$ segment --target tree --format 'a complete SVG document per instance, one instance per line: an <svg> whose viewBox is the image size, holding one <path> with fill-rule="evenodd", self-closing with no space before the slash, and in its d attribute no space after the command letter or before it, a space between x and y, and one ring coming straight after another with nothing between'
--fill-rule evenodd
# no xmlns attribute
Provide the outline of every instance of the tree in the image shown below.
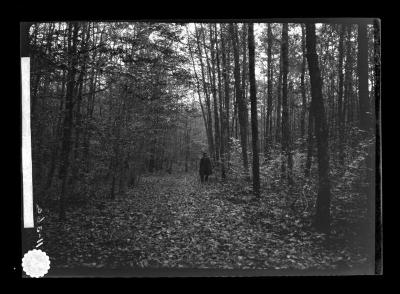
<svg viewBox="0 0 400 294"><path fill-rule="evenodd" d="M220 56L220 51L218 39L218 33L217 26L218 25L214 24L215 39L216 53L217 73L218 77L218 81L219 111L219 119L220 123L218 127L218 130L220 125L220 145L221 167L221 175L222 179L226 179L226 161L225 152L226 136L227 136L226 132L225 121L223 110L222 79L221 79Z"/></svg>
<svg viewBox="0 0 400 294"><path fill-rule="evenodd" d="M282 34L281 52L282 56L282 149L283 153L287 156L287 163L282 162L282 169L283 175L287 172L287 176L290 183L291 179L292 159L290 145L289 109L288 108L288 66L288 23L283 23Z"/></svg>
<svg viewBox="0 0 400 294"><path fill-rule="evenodd" d="M339 80L338 99L338 121L337 125L338 127L339 149L339 162L343 167L344 161L344 120L343 97L343 77L344 79L343 70L343 61L344 41L345 27L342 23L340 26L339 48L338 73Z"/></svg>
<svg viewBox="0 0 400 294"><path fill-rule="evenodd" d="M60 196L59 219L64 220L66 216L65 211L65 200L67 192L68 169L70 164L71 141L73 122L73 102L75 86L76 81L75 80L77 61L77 39L79 28L79 24L77 22L69 24L68 52L71 58L68 68L66 99L66 105L63 126L62 149L62 162L59 173L62 178L62 188Z"/></svg>
<svg viewBox="0 0 400 294"><path fill-rule="evenodd" d="M304 138L305 132L305 119L307 107L307 101L305 85L305 76L306 58L305 37L305 31L304 26L305 25L301 24L301 30L302 34L301 41L302 56L301 73L300 81L301 85L300 84L301 90L302 103L301 122L301 138Z"/></svg>
<svg viewBox="0 0 400 294"><path fill-rule="evenodd" d="M212 135L212 122L211 109L211 105L209 93L206 82L206 78L205 76L203 60L199 33L197 27L195 28L196 32L196 35L197 45L200 63L201 65L201 71L203 84L203 88L205 95L206 100L207 118L208 125L207 126L207 132L209 147L209 151L211 155L214 155L214 139Z"/></svg>
<svg viewBox="0 0 400 294"><path fill-rule="evenodd" d="M255 70L255 55L254 32L253 23L248 24L248 39L249 61L249 72L250 90L251 112L252 139L253 157L252 172L253 170L253 193L259 197L260 191L260 186L259 163L259 153L258 130L258 124L257 103L257 99L256 95L257 91L256 89Z"/></svg>
<svg viewBox="0 0 400 294"><path fill-rule="evenodd" d="M233 46L234 56L234 72L235 86L236 100L238 107L238 113L240 128L240 133L242 153L243 165L246 175L248 175L248 168L247 145L247 133L248 125L247 110L247 106L244 99L241 86L240 69L239 60L238 37L237 26L231 23L229 25L231 38Z"/></svg>
<svg viewBox="0 0 400 294"><path fill-rule="evenodd" d="M367 29L367 25L364 23L358 23L358 49L357 68L359 80L358 84L359 94L359 126L361 130L365 131L369 131L370 125L370 110L368 88L368 48Z"/></svg>
<svg viewBox="0 0 400 294"><path fill-rule="evenodd" d="M276 117L276 128L275 137L276 137L275 141L281 143L281 127L282 107L282 102L281 98L282 94L282 54L280 54L279 65L279 71L277 89L277 98Z"/></svg>
<svg viewBox="0 0 400 294"><path fill-rule="evenodd" d="M264 133L265 137L264 153L266 158L269 158L270 149L272 141L272 136L271 132L272 128L272 96L273 86L272 82L273 82L272 56L272 37L273 39L271 25L272 24L268 23L267 36L268 40L267 57L267 65L268 69L267 80L267 112L265 125L265 129Z"/></svg>
<svg viewBox="0 0 400 294"><path fill-rule="evenodd" d="M311 23L306 23L306 37L307 57L311 86L312 103L315 108L313 112L315 120L315 127L318 151L318 193L316 203L316 211L314 223L315 228L319 231L326 233L330 231L330 190L329 167L328 129L326 119L322 91L322 82L318 62L318 56L316 52L316 43L315 24Z"/></svg>

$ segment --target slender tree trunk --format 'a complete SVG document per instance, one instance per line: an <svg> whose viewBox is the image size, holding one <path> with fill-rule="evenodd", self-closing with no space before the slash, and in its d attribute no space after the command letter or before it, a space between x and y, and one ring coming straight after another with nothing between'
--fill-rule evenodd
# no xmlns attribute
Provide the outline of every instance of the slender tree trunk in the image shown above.
<svg viewBox="0 0 400 294"><path fill-rule="evenodd" d="M292 159L290 147L290 132L289 119L288 92L288 81L287 83L288 75L288 24L284 22L282 30L282 42L281 46L282 54L282 148L283 154L287 155L287 163L282 162L282 171L284 176L288 176L287 177L290 183L291 179L290 175L292 166Z"/></svg>
<svg viewBox="0 0 400 294"><path fill-rule="evenodd" d="M82 97L84 85L84 81L86 74L86 66L88 57L87 48L87 44L89 40L90 34L90 29L86 23L83 28L82 34L86 39L82 42L81 49L84 53L85 52L81 63L82 63L77 81L78 92L77 92L75 116L76 117L75 130L75 134L73 150L72 163L71 167L72 173L70 179L72 188L75 181L78 177L79 165L80 156L79 152L80 148L80 140L82 129L82 116L81 111Z"/></svg>
<svg viewBox="0 0 400 294"><path fill-rule="evenodd" d="M212 82L212 89L214 100L213 99L214 115L214 126L215 148L215 156L216 162L219 162L220 154L220 127L219 122L220 122L218 110L218 99L221 99L221 97L217 97L217 93L215 69L215 57L214 42L212 34L212 27L210 23L209 27L209 31L211 54L211 68L209 67L212 73L212 77L210 77ZM207 58L207 64L208 62L208 56Z"/></svg>
<svg viewBox="0 0 400 294"><path fill-rule="evenodd" d="M301 42L302 54L302 60L301 73L300 82L302 101L301 123L301 138L304 138L305 134L305 118L307 107L305 84L305 76L306 58L305 37L305 31L304 26L305 25L301 24L302 38Z"/></svg>
<svg viewBox="0 0 400 294"><path fill-rule="evenodd" d="M47 182L45 186L44 190L45 194L51 186L56 168L56 162L58 159L59 149L59 139L61 136L62 116L64 105L63 101L65 92L65 87L66 83L65 78L65 70L63 70L62 78L61 91L60 98L59 117L57 121L56 134L53 145L54 145L50 162L50 167L49 171L47 175Z"/></svg>
<svg viewBox="0 0 400 294"><path fill-rule="evenodd" d="M271 25L269 22L267 31L268 37L267 60L268 73L267 78L267 109L265 125L265 140L264 153L266 158L269 159L270 155L270 151L272 138L271 130L272 118L272 93L273 87L272 83L273 79L272 60L272 32Z"/></svg>
<svg viewBox="0 0 400 294"><path fill-rule="evenodd" d="M242 34L241 38L242 52L242 61L241 84L242 88L241 92L242 94L242 98L246 106L246 109L245 118L247 122L246 124L248 127L249 123L249 120L247 108L248 106L247 85L247 71L248 73L247 66L247 34L247 30L246 25L244 22L242 25ZM251 149L250 142L250 133L247 127L246 136L247 134L247 138L246 140L248 144L248 149ZM238 46L240 46L240 40L238 40ZM239 51L239 56L240 54L240 49Z"/></svg>
<svg viewBox="0 0 400 294"><path fill-rule="evenodd" d="M338 154L339 160L340 165L343 166L344 162L344 121L343 98L343 79L344 77L343 72L344 38L345 29L345 25L342 24L340 27L339 48L339 58L338 62L339 62L338 68L339 74L339 78L338 101L338 126L339 150Z"/></svg>
<svg viewBox="0 0 400 294"><path fill-rule="evenodd" d="M204 71L204 66L202 56L202 52L200 42L200 38L199 33L197 27L195 27L197 44L200 63L203 83L203 88L205 95L206 100L207 118L208 125L207 126L207 131L209 146L209 151L210 155L214 155L214 140L212 134L212 123L211 108L211 104L208 90L206 82L206 79Z"/></svg>
<svg viewBox="0 0 400 294"><path fill-rule="evenodd" d="M257 103L257 99L256 95L257 91L256 89L255 70L255 54L254 33L253 22L248 25L248 38L249 60L249 72L250 90L251 112L252 137L253 157L252 172L253 170L253 192L256 196L260 196L260 187L259 164L259 153L258 130L258 122Z"/></svg>
<svg viewBox="0 0 400 294"><path fill-rule="evenodd" d="M226 153L229 157L229 143L230 137L229 126L230 100L229 77L229 70L228 66L230 61L229 60L229 55L226 54L226 46L225 42L226 34L223 34L223 27L222 23L220 28L221 34L221 44L222 62L224 87L225 109L224 127L225 131L225 140L223 141L226 147ZM229 163L229 158L228 161Z"/></svg>
<svg viewBox="0 0 400 294"><path fill-rule="evenodd" d="M277 100L276 119L276 142L282 143L281 142L281 119L282 103L281 99L282 87L282 56L280 53L279 69L279 73L277 91Z"/></svg>
<svg viewBox="0 0 400 294"><path fill-rule="evenodd" d="M71 139L73 124L72 118L73 116L73 100L75 89L75 80L77 60L76 52L77 46L77 39L79 28L79 26L77 22L69 24L68 52L71 59L68 70L66 96L66 103L63 127L62 148L61 159L60 176L62 180L62 187L60 197L59 219L64 220L65 218L65 199L67 192L68 171L70 163Z"/></svg>
<svg viewBox="0 0 400 294"><path fill-rule="evenodd" d="M370 108L368 88L368 46L367 29L367 25L361 22L358 26L358 51L357 66L359 81L358 85L359 93L359 126L362 131L368 132L370 127L370 119L371 117L370 112Z"/></svg>
<svg viewBox="0 0 400 294"><path fill-rule="evenodd" d="M236 102L238 106L238 113L240 128L241 145L242 151L243 165L247 177L248 171L247 144L247 125L248 121L247 116L247 106L243 98L242 94L240 74L239 56L238 43L238 37L237 30L231 22L230 25L230 31L233 45L234 53L235 68L234 70L235 84Z"/></svg>
<svg viewBox="0 0 400 294"><path fill-rule="evenodd" d="M314 146L313 145L313 139L314 119L313 109L312 100L309 107L308 125L307 150L307 155L305 167L305 177L309 178L310 174L311 166L312 162L313 150Z"/></svg>
<svg viewBox="0 0 400 294"><path fill-rule="evenodd" d="M220 133L220 145L221 167L221 178L224 179L226 178L226 170L225 172L226 160L225 150L226 140L226 134L225 119L223 111L223 103L221 74L220 61L220 52L218 42L218 35L217 26L218 25L214 24L215 37L216 53L217 74L218 78L218 90L219 102L219 106L220 128L221 126ZM221 37L222 39L222 34Z"/></svg>
<svg viewBox="0 0 400 294"><path fill-rule="evenodd" d="M371 193L369 199L369 208L367 212L371 216L371 221L372 227L375 223L375 229L376 233L374 238L376 246L375 253L375 273L382 273L382 260L381 251L382 229L381 230L382 221L381 208L382 210L381 195L375 193L375 186L381 186L382 178L379 172L377 172L376 166L380 166L380 156L375 156L375 163L374 176L370 183L371 187L370 188ZM381 47L380 20L375 18L373 25L374 35L374 80L375 116L373 122L373 130L375 130L376 138L376 142L380 142L381 136L381 127L379 124L380 120L381 98ZM380 144L375 144L375 154L381 154L381 148ZM374 163L371 159L371 164L374 164Z"/></svg>
<svg viewBox="0 0 400 294"><path fill-rule="evenodd" d="M193 54L189 39L188 40L188 47L192 63L193 69L195 76L196 83L198 96L199 102L201 107L202 115L205 127L207 134L208 136L208 132L207 133L208 128L208 123L206 115L203 104L201 98L201 93L199 77L198 77L195 65L194 60ZM186 26L187 33L188 39L189 37L189 32ZM207 135L207 139L209 139L209 135L208 137ZM210 147L210 142L208 142L209 144Z"/></svg>
<svg viewBox="0 0 400 294"><path fill-rule="evenodd" d="M324 106L322 92L322 82L318 64L318 56L316 52L316 45L315 24L306 24L306 41L308 66L310 75L312 102L315 106L314 112L316 134L318 150L318 159L319 183L318 194L316 204L316 212L314 224L317 230L326 233L330 232L330 197L329 161L328 132Z"/></svg>
<svg viewBox="0 0 400 294"><path fill-rule="evenodd" d="M342 114L343 116L343 124L341 140L342 140L342 145L345 146L347 139L346 135L346 130L351 121L349 108L351 107L352 85L352 67L353 59L352 61L351 42L351 25L347 25L347 30L346 53L346 62L345 66L344 87L344 102ZM345 151L343 154L343 158L340 158L341 165L344 165L345 161Z"/></svg>

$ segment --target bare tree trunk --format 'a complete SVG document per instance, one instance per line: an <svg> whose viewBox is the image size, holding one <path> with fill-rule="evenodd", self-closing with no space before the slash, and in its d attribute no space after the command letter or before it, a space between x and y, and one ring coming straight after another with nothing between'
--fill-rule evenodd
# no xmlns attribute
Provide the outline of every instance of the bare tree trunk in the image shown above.
<svg viewBox="0 0 400 294"><path fill-rule="evenodd" d="M367 213L372 216L371 220L372 226L375 224L376 237L371 239L376 241L375 256L375 273L382 273L382 262L381 249L382 231L381 227L382 223L382 218L381 211L382 207L381 200L381 195L374 193L375 185L379 187L382 182L380 174L376 172L376 166L380 166L380 158L378 155L375 160L375 167L373 170L375 175L370 183L370 191L375 197L370 196L369 203L369 209ZM374 127L376 131L376 142L380 142L381 136L381 128L379 124L380 120L381 98L381 47L380 20L375 18L373 26L374 30L374 80L375 116ZM381 148L380 144L375 144L375 154L381 154ZM374 164L372 160L370 164Z"/></svg>
<svg viewBox="0 0 400 294"><path fill-rule="evenodd" d="M305 31L304 26L305 25L301 24L302 38L301 42L302 52L302 56L301 77L300 76L301 83L300 85L301 89L302 102L301 123L301 138L304 138L305 134L305 118L307 107L305 84L305 76L306 58L305 37Z"/></svg>
<svg viewBox="0 0 400 294"><path fill-rule="evenodd" d="M235 65L234 75L235 77L235 82L236 100L238 107L238 113L240 128L241 146L242 150L243 166L247 177L248 173L248 169L249 170L248 166L247 147L247 131L248 125L247 127L248 122L247 115L247 106L243 98L241 89L240 68L239 62L238 37L237 28L234 27L234 24L230 23L230 31L233 44Z"/></svg>
<svg viewBox="0 0 400 294"><path fill-rule="evenodd" d="M370 127L370 120L371 116L370 111L370 107L368 89L368 47L367 28L367 24L360 23L358 26L358 51L357 66L359 81L358 85L359 91L359 125L361 130L368 132Z"/></svg>
<svg viewBox="0 0 400 294"><path fill-rule="evenodd" d="M79 24L75 22L69 24L68 52L71 59L68 70L67 82L65 114L63 126L62 149L61 157L62 159L60 170L60 176L62 180L62 188L60 196L59 219L64 221L66 216L65 211L65 203L67 191L68 170L70 163L71 139L73 124L72 118L73 116L73 100L75 89L75 80L77 60L76 51L77 53L77 39L79 28Z"/></svg>
<svg viewBox="0 0 400 294"><path fill-rule="evenodd" d="M272 33L271 24L268 24L268 32L267 30L268 37L267 60L268 71L267 80L267 110L264 134L265 132L265 138L264 153L267 160L270 156L270 152L272 137L271 131L272 119L272 83L273 79L272 60Z"/></svg>
<svg viewBox="0 0 400 294"><path fill-rule="evenodd" d="M259 153L258 130L258 124L257 103L257 99L256 95L257 91L256 89L255 70L255 52L254 35L253 22L248 25L248 38L249 60L249 70L250 90L251 112L252 137L253 157L252 172L253 170L253 192L256 196L260 196L260 186L259 163Z"/></svg>
<svg viewBox="0 0 400 294"><path fill-rule="evenodd" d="M276 118L276 142L277 142L281 143L281 119L282 103L281 99L282 87L282 55L280 55L279 68L279 74L277 92L277 99Z"/></svg>
<svg viewBox="0 0 400 294"><path fill-rule="evenodd" d="M344 161L344 121L343 98L343 77L344 79L343 70L343 61L344 41L345 25L342 24L340 27L339 50L339 69L338 67L339 75L339 79L338 102L338 124L339 152L339 162L343 167Z"/></svg>
<svg viewBox="0 0 400 294"><path fill-rule="evenodd" d="M211 69L208 63L208 56L206 55L207 59L207 63L212 73L211 81L213 96L214 97L213 101L214 113L214 127L215 147L215 156L216 162L218 162L220 157L220 130L218 108L218 99L221 99L221 96L217 97L216 81L215 68L215 57L214 42L212 34L212 27L210 23L209 27L209 31L211 54Z"/></svg>
<svg viewBox="0 0 400 294"><path fill-rule="evenodd" d="M287 164L282 161L282 168L283 176L287 177L290 184L291 180L292 158L291 154L290 141L289 111L288 100L288 84L287 80L288 74L288 24L284 22L282 30L282 48L281 46L282 54L282 149L283 153L287 156Z"/></svg>
<svg viewBox="0 0 400 294"><path fill-rule="evenodd" d="M210 155L214 155L214 140L212 134L212 123L211 108L211 104L208 90L206 82L206 79L204 71L204 66L202 56L202 52L200 42L200 38L199 33L197 27L195 27L197 44L200 63L201 65L201 69L203 84L203 88L205 95L206 101L207 115L207 119L208 125L207 132L209 145L209 149Z"/></svg>
<svg viewBox="0 0 400 294"><path fill-rule="evenodd" d="M221 167L221 178L224 179L226 178L226 163L225 146L227 141L226 138L227 136L225 123L226 119L224 115L223 108L222 83L221 79L220 56L220 52L218 42L218 35L217 26L218 25L214 24L215 37L216 53L217 72L218 78L218 85L219 107L219 113L221 130L220 131L220 143ZM221 39L223 38L221 33Z"/></svg>
<svg viewBox="0 0 400 294"><path fill-rule="evenodd" d="M226 147L226 153L229 157L229 143L230 137L229 126L230 100L229 77L229 68L228 66L230 61L229 59L229 55L226 54L226 45L225 47L226 34L224 34L222 28L225 27L221 24L220 30L221 32L221 44L222 62L224 87L225 109L225 116L224 120L225 120L224 126L225 132L225 138L224 143Z"/></svg>
<svg viewBox="0 0 400 294"><path fill-rule="evenodd" d="M316 134L318 150L319 187L316 203L316 213L314 223L316 229L321 232L328 233L330 230L330 197L329 161L328 132L324 106L322 92L322 82L318 64L318 56L316 52L316 45L315 24L306 24L306 41L308 66L310 75L312 102L315 108L313 112L316 126Z"/></svg>

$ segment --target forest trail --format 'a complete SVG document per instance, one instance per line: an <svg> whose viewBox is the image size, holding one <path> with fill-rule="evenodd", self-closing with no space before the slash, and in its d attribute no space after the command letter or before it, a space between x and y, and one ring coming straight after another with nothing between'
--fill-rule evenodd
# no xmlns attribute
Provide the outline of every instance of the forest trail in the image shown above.
<svg viewBox="0 0 400 294"><path fill-rule="evenodd" d="M44 225L45 239L45 247L54 266L103 268L138 267L250 269L308 269L313 268L334 269L340 264L346 265L346 259L361 265L366 259L340 246L326 248L325 236L306 230L299 221L285 221L289 216L281 216L278 208L260 202L234 203L226 199L229 195L224 194L220 183L200 184L196 174L174 174L169 175L143 177L141 184L114 200L109 200L69 211L66 223L62 226L56 224L56 215L51 215ZM329 245L335 243L330 240Z"/></svg>

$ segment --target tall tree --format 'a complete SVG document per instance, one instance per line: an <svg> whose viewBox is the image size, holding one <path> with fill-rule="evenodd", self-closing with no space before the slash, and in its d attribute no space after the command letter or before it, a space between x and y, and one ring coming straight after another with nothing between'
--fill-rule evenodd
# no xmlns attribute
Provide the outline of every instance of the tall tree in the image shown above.
<svg viewBox="0 0 400 294"><path fill-rule="evenodd" d="M282 65L282 148L283 152L287 157L287 162L282 164L282 171L287 174L289 181L292 179L290 175L292 167L292 159L290 147L290 130L289 119L288 92L288 70L289 66L288 61L288 24L284 22L282 29L282 41L281 45Z"/></svg>
<svg viewBox="0 0 400 294"><path fill-rule="evenodd" d="M282 92L282 54L280 54L279 65L279 72L277 88L277 98L276 117L276 137L275 141L281 143L281 127L282 107L282 102L281 98Z"/></svg>
<svg viewBox="0 0 400 294"><path fill-rule="evenodd" d="M370 127L370 107L368 89L368 49L367 26L365 23L358 23L358 50L357 67L359 82L358 81L359 97L359 125L360 129L364 131L368 131Z"/></svg>
<svg viewBox="0 0 400 294"><path fill-rule="evenodd" d="M376 131L376 142L380 142L381 131L381 127L376 123L380 121L381 97L381 37L380 32L381 28L379 19L375 19L373 24L374 46L374 79L375 81L374 85L375 115L374 128ZM375 235L376 245L377 243L375 259L379 262L375 262L375 272L382 272L381 250L382 230L380 230L382 222L382 217L381 213L382 209L381 198L379 194L375 194L373 188L382 183L382 176L375 172L375 176L370 183L370 188L371 194L374 193L375 197L370 197L370 202L368 214L372 216L376 213L376 218L371 217L375 222L375 228L378 233ZM375 162L376 166L380 166L380 157L377 155ZM379 154L381 150L381 146L376 143L377 148L375 148L377 154ZM371 159L371 165L375 164Z"/></svg>
<svg viewBox="0 0 400 294"><path fill-rule="evenodd" d="M222 144L226 146L226 153L229 157L229 150L228 150L230 134L229 130L230 96L230 88L229 83L230 85L229 74L229 65L230 61L229 58L229 54L226 54L227 47L226 46L226 40L227 34L223 30L225 27L222 23L220 27L221 38L221 42L222 64L222 72L224 87L224 122L223 127L225 136L224 137L225 139Z"/></svg>
<svg viewBox="0 0 400 294"><path fill-rule="evenodd" d="M207 65L209 74L209 78L211 82L211 85L213 97L214 124L214 131L215 153L215 158L217 162L219 161L220 149L220 131L218 107L218 102L216 82L215 65L215 58L214 41L212 31L212 26L213 25L209 24L209 38L210 42L211 60L211 67L209 60L206 47L205 48ZM205 46L205 38L203 38L204 44Z"/></svg>
<svg viewBox="0 0 400 294"><path fill-rule="evenodd" d="M343 78L344 80L343 68L344 43L345 26L343 23L340 27L339 47L338 72L339 79L338 100L338 120L337 127L338 125L339 151L339 161L342 166L344 163L344 120L343 97Z"/></svg>
<svg viewBox="0 0 400 294"><path fill-rule="evenodd" d="M198 31L197 27L195 27L196 35L197 46L199 57L200 62L202 79L203 83L203 88L205 95L206 100L207 120L208 124L207 127L207 135L208 139L209 151L210 155L214 156L214 140L212 130L212 123L211 106L210 97L206 81L206 76L204 71L204 67L202 53L200 41L199 31Z"/></svg>
<svg viewBox="0 0 400 294"><path fill-rule="evenodd" d="M301 74L300 79L301 94L302 100L301 124L301 138L304 138L305 132L305 119L307 107L307 102L305 84L305 76L306 58L305 37L305 31L304 26L305 25L301 24L301 28L302 36L301 40L302 56Z"/></svg>
<svg viewBox="0 0 400 294"><path fill-rule="evenodd" d="M254 33L253 22L248 25L248 38L249 60L249 72L250 90L251 112L252 139L253 157L252 171L253 173L253 193L259 197L260 191L260 186L259 163L259 153L258 130L258 120L257 105L257 101L256 92L257 94L255 75L255 52Z"/></svg>
<svg viewBox="0 0 400 294"><path fill-rule="evenodd" d="M220 146L221 168L221 174L222 180L226 178L225 164L226 160L225 155L225 147L226 141L225 139L226 135L225 120L223 112L223 108L222 81L221 77L220 56L220 52L218 38L218 33L217 26L218 25L214 24L214 30L215 36L214 34L215 39L214 39L216 50L216 63L217 67L218 85L219 116L219 120L220 124L218 126L218 130L220 126Z"/></svg>
<svg viewBox="0 0 400 294"><path fill-rule="evenodd" d="M266 158L269 158L272 138L271 129L272 131L272 93L273 83L272 85L273 80L272 57L272 37L273 39L271 25L272 24L268 23L267 34L268 43L267 54L267 109L264 134L265 138L264 153Z"/></svg>
<svg viewBox="0 0 400 294"><path fill-rule="evenodd" d="M316 43L315 24L311 23L306 23L306 36L307 58L310 77L312 102L315 107L313 113L315 120L315 127L318 150L318 174L319 178L318 189L318 193L316 203L316 213L314 223L315 228L319 231L324 232L330 232L330 197L329 161L328 134L328 128L325 115L324 103L322 93L322 82L318 62L318 56L316 52Z"/></svg>
<svg viewBox="0 0 400 294"><path fill-rule="evenodd" d="M71 142L73 123L73 102L75 91L75 85L76 81L75 78L77 70L77 64L78 60L77 53L77 43L79 27L79 23L75 22L69 24L68 33L69 33L68 42L68 53L71 58L70 59L68 67L67 84L66 95L65 99L66 103L63 126L62 147L62 160L60 168L59 175L62 180L62 185L60 197L59 217L62 221L66 218L65 207L65 203L67 191L67 184L70 161L70 154L72 142Z"/></svg>
<svg viewBox="0 0 400 294"><path fill-rule="evenodd" d="M346 53L345 77L344 78L344 102L343 108L344 124L343 128L346 129L348 125L352 122L351 113L352 88L353 88L352 81L353 58L352 53L352 43L351 39L352 35L352 28L351 24L348 24L347 27ZM346 143L346 137L344 132L343 137L343 142Z"/></svg>
<svg viewBox="0 0 400 294"><path fill-rule="evenodd" d="M248 175L248 167L247 144L247 131L248 125L247 110L247 106L244 100L241 85L240 69L239 56L239 52L238 43L239 45L238 37L237 26L230 22L229 27L233 46L234 56L234 72L235 86L236 102L238 106L238 113L240 128L240 133L242 153L243 165L246 175Z"/></svg>

